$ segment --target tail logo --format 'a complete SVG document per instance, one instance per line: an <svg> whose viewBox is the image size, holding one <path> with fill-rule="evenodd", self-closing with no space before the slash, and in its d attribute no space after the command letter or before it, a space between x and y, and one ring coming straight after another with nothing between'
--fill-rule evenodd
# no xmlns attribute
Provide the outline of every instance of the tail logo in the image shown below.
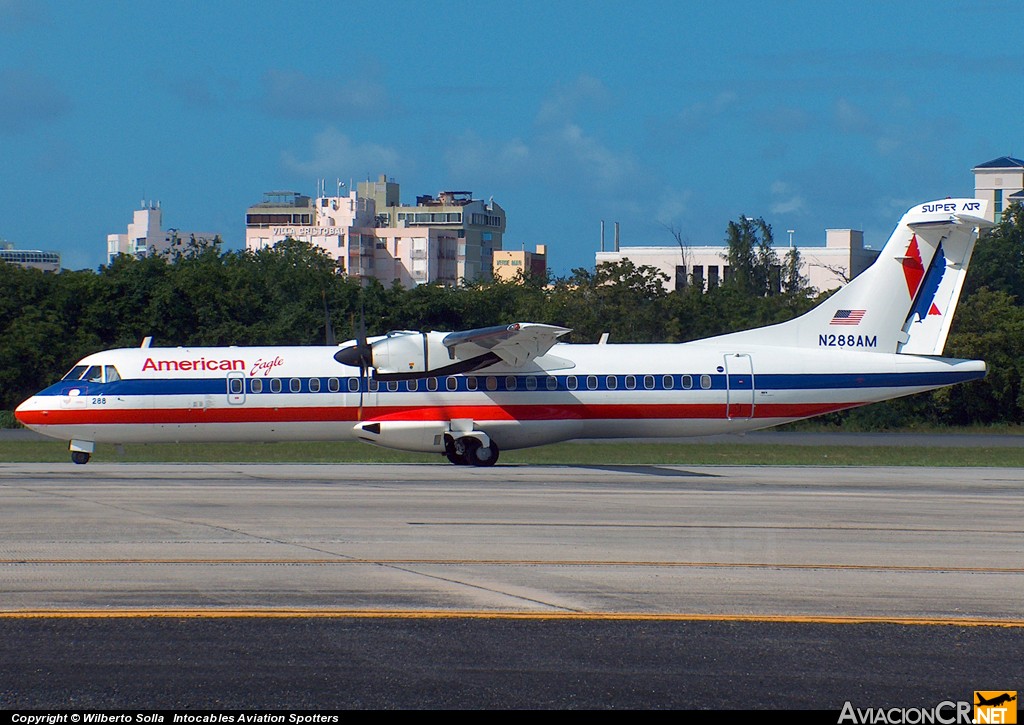
<svg viewBox="0 0 1024 725"><path fill-rule="evenodd" d="M905 255L901 260L910 298L914 299L916 296L925 272L916 234L913 234Z"/></svg>
<svg viewBox="0 0 1024 725"><path fill-rule="evenodd" d="M936 251L920 289L919 294L911 311L909 319L923 320L926 316L942 315L941 311L935 303L935 298L946 271L946 258L941 243Z"/></svg>

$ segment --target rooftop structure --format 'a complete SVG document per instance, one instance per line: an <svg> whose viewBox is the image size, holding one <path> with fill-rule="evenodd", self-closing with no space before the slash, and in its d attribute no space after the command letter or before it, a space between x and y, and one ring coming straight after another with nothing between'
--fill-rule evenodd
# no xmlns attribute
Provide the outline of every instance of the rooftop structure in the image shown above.
<svg viewBox="0 0 1024 725"><path fill-rule="evenodd" d="M997 223L1001 221L1003 212L1010 203L1024 201L1024 161L1008 156L1004 156L978 165L972 169L975 176L975 198L989 200L989 220Z"/></svg>
<svg viewBox="0 0 1024 725"><path fill-rule="evenodd" d="M37 250L21 250L15 249L13 244L3 241L0 245L0 262L16 265L27 269L32 268L41 270L45 272L59 272L61 268L61 258L60 253Z"/></svg>

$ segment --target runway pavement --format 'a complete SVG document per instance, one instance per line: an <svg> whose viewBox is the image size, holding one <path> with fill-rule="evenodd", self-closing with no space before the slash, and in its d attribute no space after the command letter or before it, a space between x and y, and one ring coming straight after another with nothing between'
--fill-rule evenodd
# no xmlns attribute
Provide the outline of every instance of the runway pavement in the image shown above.
<svg viewBox="0 0 1024 725"><path fill-rule="evenodd" d="M435 465L169 465L92 463L85 467L68 464L0 464L0 629L6 642L49 642L44 659L80 694L96 706L214 706L185 681L158 694L140 686L133 701L113 668L99 669L114 681L106 690L72 663L116 647L167 668L207 640L224 686L223 703L315 707L317 693L339 706L553 707L718 707L704 698L717 686L750 687L753 670L771 690L730 706L835 707L851 697L918 697L1022 684L1024 672L1010 653L1024 642L1024 474L1015 469L808 468L649 466L502 466L480 469ZM369 677L364 699L328 683L292 700L235 682L239 660L254 668L256 659L225 657L223 647L259 652L261 642L274 642L275 655L291 664L271 672L295 674L296 652L317 652L330 672L364 646L382 647L379 676L409 677L400 696ZM0 668L14 704L44 706L56 692L10 652ZM472 659L489 694L457 687L468 641L474 643ZM813 662L828 669L794 679L792 667L776 672L772 662ZM513 662L517 677L552 683L532 696L507 679ZM67 637L93 643L90 654L67 652ZM449 663L446 677L419 660L415 653ZM350 633L338 650L324 644L339 627ZM590 678L572 689L572 662ZM859 654L821 658L819 648ZM609 678L621 684L601 692L595 681ZM949 666L950 647L960 649L957 667ZM576 646L590 653L564 660ZM517 650L532 647L528 664Z"/></svg>

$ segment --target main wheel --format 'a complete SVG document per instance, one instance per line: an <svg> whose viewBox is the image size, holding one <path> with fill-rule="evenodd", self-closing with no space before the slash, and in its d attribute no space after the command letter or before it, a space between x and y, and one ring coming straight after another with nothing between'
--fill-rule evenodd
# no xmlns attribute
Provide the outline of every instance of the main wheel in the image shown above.
<svg viewBox="0 0 1024 725"><path fill-rule="evenodd" d="M472 465L479 467L487 467L492 466L497 462L499 455L499 449L495 441L491 440L490 446L486 447L481 445L478 441L476 446L468 448L467 453L467 458Z"/></svg>
<svg viewBox="0 0 1024 725"><path fill-rule="evenodd" d="M463 438L457 439L446 437L445 442L445 455L453 465L468 465L467 448L465 442L467 439Z"/></svg>
<svg viewBox="0 0 1024 725"><path fill-rule="evenodd" d="M71 451L71 459L73 463L83 465L89 462L91 457L88 452L78 451Z"/></svg>

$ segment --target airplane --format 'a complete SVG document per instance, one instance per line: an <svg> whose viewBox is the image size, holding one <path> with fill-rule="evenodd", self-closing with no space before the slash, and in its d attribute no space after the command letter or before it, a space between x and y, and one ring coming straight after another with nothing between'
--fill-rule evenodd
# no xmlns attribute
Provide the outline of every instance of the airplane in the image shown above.
<svg viewBox="0 0 1024 725"><path fill-rule="evenodd" d="M96 444L201 441L361 441L388 448L442 454L455 465L492 466L501 452L580 438L673 437L746 432L984 377L985 362L941 357L979 230L989 226L985 200L961 198L921 203L905 213L874 264L808 313L783 323L679 344L570 344L558 342L570 329L528 322L456 332L397 331L369 338L362 329L355 339L337 346L283 347L153 347L148 337L140 347L97 352L82 359L60 380L19 405L15 415L25 426L48 436L68 440L73 463L88 463Z"/></svg>
<svg viewBox="0 0 1024 725"><path fill-rule="evenodd" d="M976 693L978 701L975 705L979 706L983 706L998 707L1016 700L1016 696L1011 696L1007 691L990 699L986 699L978 693Z"/></svg>

